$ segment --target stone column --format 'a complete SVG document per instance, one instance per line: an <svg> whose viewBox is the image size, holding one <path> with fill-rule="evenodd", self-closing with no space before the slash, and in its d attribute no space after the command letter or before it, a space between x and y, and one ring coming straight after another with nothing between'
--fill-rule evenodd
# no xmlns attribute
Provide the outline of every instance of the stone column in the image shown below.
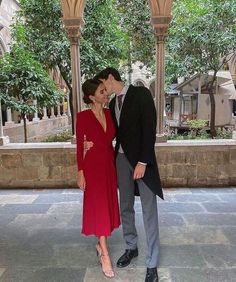
<svg viewBox="0 0 236 282"><path fill-rule="evenodd" d="M162 22L169 22L171 18L167 17L161 17L153 19L152 18L152 22L154 27L154 31L156 43L156 72L155 95L155 99L157 114L157 141L161 142L165 142L167 139L164 133L164 119L165 97L165 40L167 33L167 28L168 27L164 28L157 23Z"/></svg>
<svg viewBox="0 0 236 282"><path fill-rule="evenodd" d="M60 105L61 104L57 105L57 117L61 117L60 109Z"/></svg>
<svg viewBox="0 0 236 282"><path fill-rule="evenodd" d="M37 122L38 121L40 120L38 116L37 100L35 100L33 101L35 108L35 109L33 121Z"/></svg>
<svg viewBox="0 0 236 282"><path fill-rule="evenodd" d="M42 119L44 120L48 119L47 112L47 108L45 107L43 107L43 115Z"/></svg>
<svg viewBox="0 0 236 282"><path fill-rule="evenodd" d="M164 114L165 92L164 88L165 80L165 39L167 35L168 28L172 17L171 14L172 0L149 0L151 11L151 21L154 31L156 42L156 72L155 95L155 99L157 114L157 142L166 142L167 138L164 133Z"/></svg>
<svg viewBox="0 0 236 282"><path fill-rule="evenodd" d="M83 14L85 2L84 0L73 0L69 1L65 0L61 0L61 2L63 13L63 20L70 42L71 61L72 77L72 84L73 106L73 111L72 115L73 123L73 131L75 136L76 128L76 118L77 112L81 111L82 107L81 83L80 64L80 53L79 49L80 41L81 30L84 23L83 20Z"/></svg>
<svg viewBox="0 0 236 282"><path fill-rule="evenodd" d="M70 105L69 98L70 100L69 95L69 93L67 96L67 113L68 117L71 117Z"/></svg>
<svg viewBox="0 0 236 282"><path fill-rule="evenodd" d="M3 131L2 115L1 104L1 99L0 101L0 146L5 145L8 143L9 143L9 138L8 136L4 136Z"/></svg>
<svg viewBox="0 0 236 282"><path fill-rule="evenodd" d="M10 126L14 125L14 122L12 120L12 113L10 108L7 108L7 122L5 122L5 126Z"/></svg>
<svg viewBox="0 0 236 282"><path fill-rule="evenodd" d="M63 105L63 115L61 116L66 116L65 109L65 100L64 96L62 101Z"/></svg>
<svg viewBox="0 0 236 282"><path fill-rule="evenodd" d="M79 42L81 27L80 29L81 21L77 19L77 27L66 27L70 41L71 45L71 56L72 76L72 80L73 106L73 114L72 112L73 118L73 124L74 134L76 131L76 118L77 112L80 112L82 108L82 104L81 99L82 101L81 88L81 84L80 63L80 59Z"/></svg>
<svg viewBox="0 0 236 282"><path fill-rule="evenodd" d="M51 108L51 113L50 118L55 118L54 106L52 107Z"/></svg>

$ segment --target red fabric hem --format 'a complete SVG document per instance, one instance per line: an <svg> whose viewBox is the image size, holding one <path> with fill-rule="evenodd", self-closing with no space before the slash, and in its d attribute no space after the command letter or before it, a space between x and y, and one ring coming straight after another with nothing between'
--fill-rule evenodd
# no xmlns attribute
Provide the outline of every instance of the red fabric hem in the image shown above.
<svg viewBox="0 0 236 282"><path fill-rule="evenodd" d="M114 230L115 229L119 228L120 227L120 223L118 226L113 227L113 228L109 234L101 234L89 233L83 232L83 231L82 229L81 234L83 234L87 236L93 235L97 237L103 236L107 236L105 237L111 236L111 234Z"/></svg>

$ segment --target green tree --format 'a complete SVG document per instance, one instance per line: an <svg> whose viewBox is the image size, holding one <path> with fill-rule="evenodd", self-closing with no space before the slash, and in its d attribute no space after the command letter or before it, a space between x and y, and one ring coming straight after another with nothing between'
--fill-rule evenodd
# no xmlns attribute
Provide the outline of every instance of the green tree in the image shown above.
<svg viewBox="0 0 236 282"><path fill-rule="evenodd" d="M41 64L33 59L31 54L23 49L14 47L10 53L5 53L0 59L0 101L3 101L6 106L14 110L19 112L24 122L24 136L25 142L27 142L27 138L26 115L35 112L37 108L33 104L33 100L37 100L37 106L39 109L45 106L52 106L59 101L60 95L53 81L49 77L47 72L42 68Z"/></svg>
<svg viewBox="0 0 236 282"><path fill-rule="evenodd" d="M13 28L13 34L16 42L34 54L35 59L41 62L46 69L50 69L55 68L59 69L62 76L69 90L71 112L73 112L72 105L71 67L70 56L70 44L62 22L62 12L59 0L20 0L21 10L18 12L17 21ZM91 0L86 3L84 14L85 24L82 33L80 46L81 56L81 75L87 77L91 77L96 74L98 70L108 65L119 67L119 62L123 55L123 48L124 42L123 37L123 33L120 28L116 8L116 0Z"/></svg>
<svg viewBox="0 0 236 282"><path fill-rule="evenodd" d="M147 0L138 0L134 1L130 0L118 0L118 5L120 16L120 24L122 28L126 34L126 42L127 48L125 48L126 54L126 61L123 63L127 65L129 74L132 70L132 64L136 62L140 62L140 69L145 65L150 72L150 76L154 72L155 68L155 43L152 26L151 27L150 17L151 17L149 5Z"/></svg>
<svg viewBox="0 0 236 282"><path fill-rule="evenodd" d="M216 0L201 0L197 1L191 0L176 0L174 3L174 15L169 32L169 37L167 43L169 57L167 71L173 77L188 77L197 72L199 73L206 74L205 88L209 94L211 107L210 122L210 129L212 138L216 137L215 120L215 104L214 91L216 83L216 78L217 74L236 52L236 27L235 23L236 5L236 1ZM212 75L208 75L211 70Z"/></svg>

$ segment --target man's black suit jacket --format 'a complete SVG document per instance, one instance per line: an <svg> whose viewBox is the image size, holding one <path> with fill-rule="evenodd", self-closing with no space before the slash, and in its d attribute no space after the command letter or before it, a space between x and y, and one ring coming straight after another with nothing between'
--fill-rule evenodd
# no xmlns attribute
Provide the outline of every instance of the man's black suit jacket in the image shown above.
<svg viewBox="0 0 236 282"><path fill-rule="evenodd" d="M120 117L120 123L118 127L115 111L115 102L116 96L112 99L109 105L113 119L117 130L115 152L118 153L119 146L121 145L128 160L134 168L139 161L147 164L145 174L143 178L144 183L158 196L163 199L163 195L159 173L156 161L155 151L154 149L156 137L156 111L152 96L150 92L147 88L130 85L126 94L123 104Z"/></svg>

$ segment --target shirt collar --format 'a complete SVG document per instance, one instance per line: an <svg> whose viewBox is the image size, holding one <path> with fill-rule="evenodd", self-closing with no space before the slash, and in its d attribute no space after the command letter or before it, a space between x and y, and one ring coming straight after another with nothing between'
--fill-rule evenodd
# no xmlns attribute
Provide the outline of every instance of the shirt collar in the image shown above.
<svg viewBox="0 0 236 282"><path fill-rule="evenodd" d="M127 92L129 87L128 85L125 85L119 94L117 94L117 96L122 95L126 95Z"/></svg>

